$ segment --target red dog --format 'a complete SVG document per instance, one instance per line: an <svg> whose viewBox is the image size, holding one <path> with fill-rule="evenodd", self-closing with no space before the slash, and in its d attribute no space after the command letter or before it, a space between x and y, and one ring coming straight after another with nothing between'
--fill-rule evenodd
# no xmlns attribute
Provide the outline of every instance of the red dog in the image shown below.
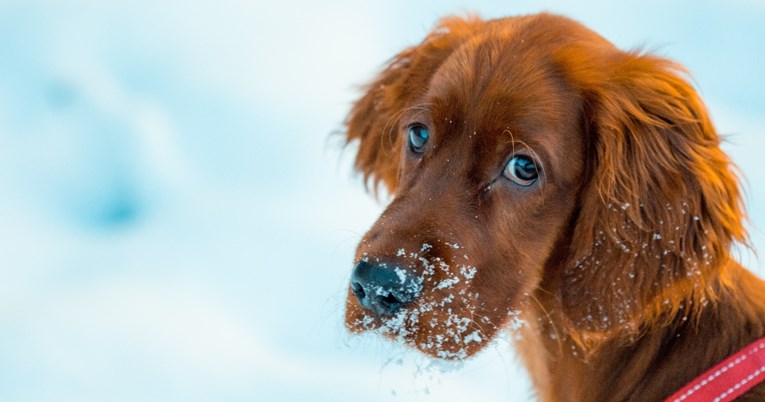
<svg viewBox="0 0 765 402"><path fill-rule="evenodd" d="M703 104L676 63L638 52L624 52L583 26L563 17L544 14L494 20L447 18L420 44L398 54L355 105L347 121L348 140L360 143L355 166L375 185L382 182L395 198L359 244L347 302L346 325L354 333L374 329L438 358L463 359L480 351L501 328L517 327L516 346L543 401L658 401L668 397L698 375L765 334L765 283L733 261L730 250L734 242L746 243L738 181ZM765 387L760 384L739 400L765 401Z"/></svg>

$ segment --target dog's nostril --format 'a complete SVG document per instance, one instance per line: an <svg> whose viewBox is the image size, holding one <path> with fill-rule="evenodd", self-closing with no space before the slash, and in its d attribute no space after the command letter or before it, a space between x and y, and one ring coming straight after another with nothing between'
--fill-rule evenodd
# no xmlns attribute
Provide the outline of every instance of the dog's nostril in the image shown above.
<svg viewBox="0 0 765 402"><path fill-rule="evenodd" d="M356 297L360 300L364 299L366 294L363 287L359 282L353 281L351 286L352 290L352 291Z"/></svg>
<svg viewBox="0 0 765 402"><path fill-rule="evenodd" d="M387 295L380 297L380 303L384 305L386 308L390 309L394 309L398 307L402 302L401 300L391 293Z"/></svg>
<svg viewBox="0 0 765 402"><path fill-rule="evenodd" d="M351 290L358 300L361 306L379 316L395 314L400 308L414 301L419 295L421 288L421 280L419 281L407 270L397 267L390 267L385 264L375 265L363 261L358 263L354 269L351 280Z"/></svg>

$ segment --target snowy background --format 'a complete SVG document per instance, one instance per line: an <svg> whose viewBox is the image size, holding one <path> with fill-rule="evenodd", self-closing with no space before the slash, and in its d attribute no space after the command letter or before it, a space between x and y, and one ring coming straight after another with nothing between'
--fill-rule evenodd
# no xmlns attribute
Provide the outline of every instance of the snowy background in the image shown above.
<svg viewBox="0 0 765 402"><path fill-rule="evenodd" d="M548 9L577 18L623 48L645 45L689 67L720 131L731 136L727 148L748 178L748 202L755 247L765 251L765 77L765 3L758 0L706 1L557 1L278 1L74 1L0 0L0 401L529 401L529 383L507 343L500 341L460 369L444 371L417 355L371 337L347 336L342 325L343 301L355 243L384 207L367 195L350 169L350 153L341 153L331 133L339 128L359 89L394 53L421 40L440 15L475 11L489 18ZM745 255L745 262L763 276L763 263Z"/></svg>

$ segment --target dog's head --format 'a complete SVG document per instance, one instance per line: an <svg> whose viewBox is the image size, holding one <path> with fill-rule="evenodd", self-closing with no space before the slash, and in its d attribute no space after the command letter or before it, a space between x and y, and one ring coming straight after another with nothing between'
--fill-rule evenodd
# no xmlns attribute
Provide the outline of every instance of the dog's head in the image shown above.
<svg viewBox="0 0 765 402"><path fill-rule="evenodd" d="M374 187L382 183L394 199L359 244L347 300L346 325L353 332L376 329L432 356L451 359L467 357L481 349L496 332L526 308L538 290L551 295L561 307L556 311L569 329L596 338L615 333L634 332L649 319L683 308L690 287L701 289L726 256L731 242L744 237L737 184L702 104L692 88L677 74L678 66L656 57L621 51L581 25L561 17L545 14L489 21L447 18L420 44L397 54L354 107L347 121L348 140L360 142L355 166ZM690 291L699 301L710 294Z"/></svg>

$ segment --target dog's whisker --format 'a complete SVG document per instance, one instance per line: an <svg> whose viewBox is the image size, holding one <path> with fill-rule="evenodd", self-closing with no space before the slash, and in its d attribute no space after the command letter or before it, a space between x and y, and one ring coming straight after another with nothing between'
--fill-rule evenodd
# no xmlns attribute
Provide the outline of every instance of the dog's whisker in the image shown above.
<svg viewBox="0 0 765 402"><path fill-rule="evenodd" d="M553 331L555 335L555 339L559 347L559 351L563 351L563 337L557 326L552 318L552 314L539 300L533 293L529 294L529 298L534 301L541 310L545 318L547 324L549 324Z"/></svg>
<svg viewBox="0 0 765 402"><path fill-rule="evenodd" d="M380 139L387 138L389 142L388 144L381 144L381 149L387 149L391 147L396 143L391 139L395 137L394 130L395 132L395 127L403 116L406 113L413 110L418 111L422 111L426 110L432 104L428 103L423 103L404 108L395 113L387 120L383 126L382 132L387 134Z"/></svg>

